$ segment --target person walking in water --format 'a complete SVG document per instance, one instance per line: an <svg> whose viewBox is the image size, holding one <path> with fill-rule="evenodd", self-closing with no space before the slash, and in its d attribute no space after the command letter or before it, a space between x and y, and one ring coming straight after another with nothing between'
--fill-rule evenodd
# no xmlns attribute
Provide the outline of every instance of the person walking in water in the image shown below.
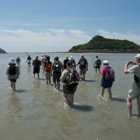
<svg viewBox="0 0 140 140"><path fill-rule="evenodd" d="M6 73L8 77L8 81L9 79L11 83L10 85L10 89L14 91L16 90L16 82L19 77L20 73L19 67L17 66L16 65L15 59L13 58L11 58L9 63L8 66Z"/></svg>
<svg viewBox="0 0 140 140"><path fill-rule="evenodd" d="M16 62L17 66L19 66L20 68L20 64L21 60L19 56L16 58Z"/></svg>
<svg viewBox="0 0 140 140"><path fill-rule="evenodd" d="M128 116L131 117L132 117L132 102L135 98L137 102L138 111L138 115L140 118L140 54L137 54L135 57L136 61L134 62L135 61L130 61L126 62L124 69L124 74L132 74L134 75L134 79L131 87L129 91L128 92L127 102L128 112ZM129 69L129 67L131 64L132 66Z"/></svg>
<svg viewBox="0 0 140 140"><path fill-rule="evenodd" d="M52 62L50 60L50 56L46 56L48 57L45 59L47 59L45 63L44 64L44 68L46 79L46 85L51 84L52 68Z"/></svg>
<svg viewBox="0 0 140 140"><path fill-rule="evenodd" d="M68 61L67 66L67 68L63 70L62 74L60 78L60 79L63 84L63 91L64 95L63 95L65 99L65 102L68 106L73 107L74 103L74 94L77 88L78 83L80 79L80 77L75 68L72 64L72 62Z"/></svg>
<svg viewBox="0 0 140 140"><path fill-rule="evenodd" d="M41 62L38 58L38 55L37 57L36 55L35 60L34 59L32 64L33 66L33 70L34 80L35 78L36 73L39 80L39 76L40 70Z"/></svg>
<svg viewBox="0 0 140 140"><path fill-rule="evenodd" d="M108 89L109 99L112 99L112 95L111 88L113 84L113 83L115 80L115 73L113 69L109 66L109 61L108 60L104 60L103 63L104 67L102 69L101 75L102 73L101 81L102 91L101 92L101 96L104 96L105 89L107 88Z"/></svg>
<svg viewBox="0 0 140 140"><path fill-rule="evenodd" d="M101 61L97 55L94 61L94 66L96 74L97 72L101 73L100 69L101 63Z"/></svg>
<svg viewBox="0 0 140 140"><path fill-rule="evenodd" d="M31 66L32 59L30 55L28 55L26 62L27 62L29 67Z"/></svg>
<svg viewBox="0 0 140 140"><path fill-rule="evenodd" d="M77 64L78 66L79 64L80 74L81 78L84 82L85 78L86 72L88 69L88 64L87 59L83 56L85 55L81 54L81 57Z"/></svg>
<svg viewBox="0 0 140 140"><path fill-rule="evenodd" d="M60 77L63 70L63 66L62 62L59 61L59 57L57 56L55 56L54 59L54 61L52 65L53 76L54 90L60 90Z"/></svg>

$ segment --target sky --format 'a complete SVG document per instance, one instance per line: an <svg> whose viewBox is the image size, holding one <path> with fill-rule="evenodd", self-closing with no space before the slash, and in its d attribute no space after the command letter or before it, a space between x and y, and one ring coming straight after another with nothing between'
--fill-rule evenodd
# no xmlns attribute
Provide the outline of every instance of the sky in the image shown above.
<svg viewBox="0 0 140 140"><path fill-rule="evenodd" d="M7 52L65 52L72 48L72 47L80 44L84 44L90 41L95 35L100 35L106 38L117 39L126 39L140 45L140 7L140 0L0 0L0 48L5 50Z"/></svg>

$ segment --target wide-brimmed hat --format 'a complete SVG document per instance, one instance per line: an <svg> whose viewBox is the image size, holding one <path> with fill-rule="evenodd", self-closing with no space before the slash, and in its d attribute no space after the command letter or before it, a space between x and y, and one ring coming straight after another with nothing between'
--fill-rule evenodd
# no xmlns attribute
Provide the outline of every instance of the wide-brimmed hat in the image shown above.
<svg viewBox="0 0 140 140"><path fill-rule="evenodd" d="M134 57L136 58L140 58L140 54L138 54Z"/></svg>
<svg viewBox="0 0 140 140"><path fill-rule="evenodd" d="M103 63L105 65L109 65L109 61L108 60L104 60Z"/></svg>
<svg viewBox="0 0 140 140"><path fill-rule="evenodd" d="M12 56L12 58L10 58L10 63L15 64L15 60Z"/></svg>

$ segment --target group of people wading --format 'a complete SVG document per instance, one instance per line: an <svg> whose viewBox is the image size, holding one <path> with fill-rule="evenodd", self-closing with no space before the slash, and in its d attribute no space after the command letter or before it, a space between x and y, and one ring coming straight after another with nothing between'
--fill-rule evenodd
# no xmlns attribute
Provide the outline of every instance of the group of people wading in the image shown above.
<svg viewBox="0 0 140 140"><path fill-rule="evenodd" d="M37 74L37 79L39 79L40 70L40 66L42 66L46 79L46 85L51 85L53 80L54 91L55 90L61 91L60 90L60 82L63 83L62 89L64 94L65 102L68 106L73 107L74 103L74 94L77 88L78 84L80 80L85 81L85 77L86 73L88 70L88 62L86 58L85 58L83 54L82 53L79 60L76 64L76 62L73 57L74 56L66 56L66 57L63 61L63 62L60 61L58 56L55 56L53 62L50 61L50 56L45 55L41 57L41 60L37 55L33 61L29 54L26 61L28 65L29 66L33 65L33 75L35 80ZM132 102L135 98L137 100L138 112L138 116L140 116L140 54L135 55L136 61L130 61L126 62L124 69L124 73L127 74L134 74L134 81L131 88L128 92L127 104L128 108L128 114L130 118L132 115ZM111 88L115 79L115 73L113 69L109 66L109 61L107 60L101 61L97 55L93 62L93 66L95 69L95 73L97 73L101 74L101 85L102 89L100 94L103 98L105 89L109 90L108 91L109 99L112 99L112 95ZM8 66L6 73L8 76L8 80L10 80L10 86L11 90L16 91L16 82L19 77L20 73L20 62L21 60L18 56L17 59L11 58L9 63ZM79 72L77 72L76 68L79 64ZM101 65L102 64L104 65L100 71ZM132 65L132 67L128 69L129 65Z"/></svg>

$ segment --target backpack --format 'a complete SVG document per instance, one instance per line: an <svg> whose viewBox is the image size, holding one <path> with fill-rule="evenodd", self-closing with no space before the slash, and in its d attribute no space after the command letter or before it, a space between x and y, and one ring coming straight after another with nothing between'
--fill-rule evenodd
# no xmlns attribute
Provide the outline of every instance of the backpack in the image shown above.
<svg viewBox="0 0 140 140"><path fill-rule="evenodd" d="M99 59L96 60L96 65L99 66L101 65L101 60Z"/></svg>
<svg viewBox="0 0 140 140"><path fill-rule="evenodd" d="M110 82L115 81L115 74L114 70L110 67L106 67L105 74L105 79Z"/></svg>
<svg viewBox="0 0 140 140"><path fill-rule="evenodd" d="M76 86L77 86L80 80L80 76L76 70L72 68L70 70L69 68L69 73L66 78L64 82L66 83L68 89L71 90Z"/></svg>
<svg viewBox="0 0 140 140"><path fill-rule="evenodd" d="M51 71L52 66L52 62L46 62L45 69L46 72L50 73Z"/></svg>
<svg viewBox="0 0 140 140"><path fill-rule="evenodd" d="M57 74L61 73L62 66L60 61L56 61L55 63L54 61L53 73Z"/></svg>
<svg viewBox="0 0 140 140"><path fill-rule="evenodd" d="M10 65L9 67L8 74L11 75L15 75L16 73L16 66L14 65Z"/></svg>
<svg viewBox="0 0 140 140"><path fill-rule="evenodd" d="M137 85L140 89L140 80L136 75L135 73L134 75L134 80L137 84ZM140 68L140 65L139 66Z"/></svg>
<svg viewBox="0 0 140 140"><path fill-rule="evenodd" d="M86 60L82 58L80 61L80 67L79 65L80 69L82 69L86 68Z"/></svg>
<svg viewBox="0 0 140 140"><path fill-rule="evenodd" d="M34 60L33 63L34 67L37 68L41 66L41 61L39 60Z"/></svg>

